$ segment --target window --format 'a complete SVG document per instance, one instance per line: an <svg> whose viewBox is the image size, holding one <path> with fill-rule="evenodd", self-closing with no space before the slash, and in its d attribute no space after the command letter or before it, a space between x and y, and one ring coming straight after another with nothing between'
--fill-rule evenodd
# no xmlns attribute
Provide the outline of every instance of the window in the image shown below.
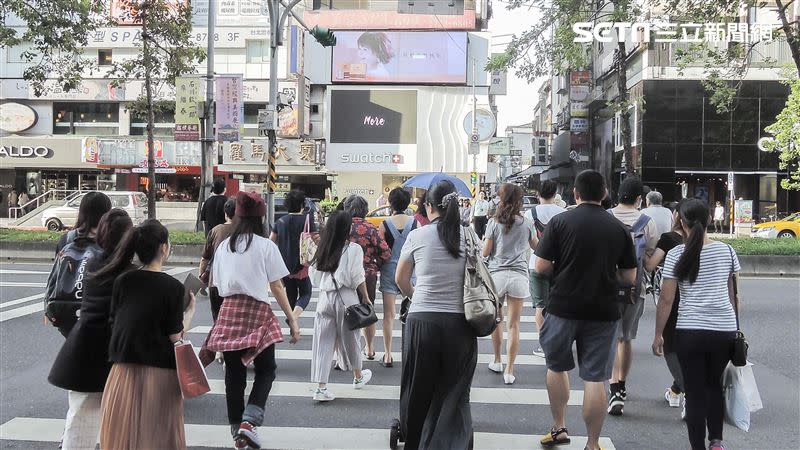
<svg viewBox="0 0 800 450"><path fill-rule="evenodd" d="M246 40L246 63L269 63L269 41L259 40Z"/></svg>
<svg viewBox="0 0 800 450"><path fill-rule="evenodd" d="M117 135L119 131L119 103L55 102L53 106L54 134L93 135Z"/></svg>
<svg viewBox="0 0 800 450"><path fill-rule="evenodd" d="M112 203L112 207L119 208L124 208L130 206L130 199L128 195L110 195L110 199Z"/></svg>
<svg viewBox="0 0 800 450"><path fill-rule="evenodd" d="M19 45L8 48L7 53L7 62L12 63L22 63L27 62L23 55L25 52L29 51L33 52L34 51L32 43L28 42L24 42Z"/></svg>
<svg viewBox="0 0 800 450"><path fill-rule="evenodd" d="M173 136L174 132L174 105L173 107L163 110L157 110L154 119L154 136L163 137ZM131 124L130 135L145 135L147 127L147 117L144 115L131 114Z"/></svg>
<svg viewBox="0 0 800 450"><path fill-rule="evenodd" d="M98 66L110 66L112 63L112 49L98 49Z"/></svg>

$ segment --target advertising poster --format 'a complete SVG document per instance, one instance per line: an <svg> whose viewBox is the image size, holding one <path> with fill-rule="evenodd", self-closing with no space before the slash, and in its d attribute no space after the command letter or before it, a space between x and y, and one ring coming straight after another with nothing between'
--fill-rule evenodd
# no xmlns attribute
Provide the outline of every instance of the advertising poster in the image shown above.
<svg viewBox="0 0 800 450"><path fill-rule="evenodd" d="M753 200L735 200L735 223L740 224L745 223L749 223L753 222Z"/></svg>
<svg viewBox="0 0 800 450"><path fill-rule="evenodd" d="M203 100L200 93L201 79L198 77L176 77L176 91L175 122L174 139L177 141L186 141L199 140L200 136L199 129L199 118L197 101L198 102Z"/></svg>
<svg viewBox="0 0 800 450"><path fill-rule="evenodd" d="M467 55L467 34L463 32L444 32L336 31L337 45L333 48L332 81L336 83L368 83L373 82L396 83L466 84Z"/></svg>
<svg viewBox="0 0 800 450"><path fill-rule="evenodd" d="M413 90L332 90L331 95L331 109L338 112L331 116L330 143L402 144L417 144L417 91Z"/></svg>
<svg viewBox="0 0 800 450"><path fill-rule="evenodd" d="M243 77L240 75L226 75L222 76L218 76L215 81L216 107L216 115L217 141L238 141L240 138L240 133L243 123L243 110L244 106L242 94L243 92Z"/></svg>

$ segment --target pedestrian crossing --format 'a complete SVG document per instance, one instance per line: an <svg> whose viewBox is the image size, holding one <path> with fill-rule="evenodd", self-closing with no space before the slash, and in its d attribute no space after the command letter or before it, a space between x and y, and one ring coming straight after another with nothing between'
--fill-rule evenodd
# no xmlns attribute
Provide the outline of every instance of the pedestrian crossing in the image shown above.
<svg viewBox="0 0 800 450"><path fill-rule="evenodd" d="M389 421L397 416L402 353L393 351L394 369L382 369L376 361L364 361L364 368L373 369L374 376L370 384L356 391L350 382L352 373L333 372L328 387L338 398L330 404L316 404L311 399L316 384L310 382L311 339L318 292L316 288L307 310L300 318L302 341L296 345L287 344L289 331L283 322L284 313L272 302L273 310L284 326L282 330L287 341L277 346L278 377L270 393L268 407L271 411L265 425L258 430L266 449L384 449L389 447ZM476 449L537 449L541 436L530 434L545 432L551 425L548 394L546 389L544 359L529 353L539 338L532 314L522 317L521 348L516 360L517 385L503 385L502 376L489 371L485 366L494 360L489 337L480 338L478 362L470 396L476 432L474 436ZM187 445L191 448L232 448L225 412L225 388L223 367L213 362L207 369L211 391L206 396L187 401L185 407ZM23 413L0 424L0 441L58 443L63 432L66 403L62 408L48 409L47 417L29 417L32 413ZM25 296L0 303L0 323L41 311L43 294L34 291ZM188 332L193 344L200 345L211 328L207 298L199 297L195 324ZM578 418L583 398L582 384L576 384L570 392L568 411ZM571 444L558 448L581 450L586 444L586 438L573 435ZM379 356L383 349L383 329L380 321L376 331L375 348ZM393 334L394 349L399 350L402 333L396 319ZM166 271L179 279L194 268L176 268ZM610 438L604 437L600 442L605 450L616 449ZM378 292L377 310L382 311L382 295ZM294 419L280 420L289 413ZM527 304L523 312L533 313ZM248 393L253 383L249 381L247 387ZM502 356L505 362L505 342Z"/></svg>
<svg viewBox="0 0 800 450"><path fill-rule="evenodd" d="M268 427L260 427L258 431L265 448L286 449L350 449L354 450L383 449L388 447L389 433L387 429L352 428ZM51 442L56 443L60 441L64 425L64 419L53 419L18 417L0 425L0 440ZM231 448L229 425L185 424L187 446L192 447L217 448ZM539 436L532 435L477 432L474 435L474 448L479 449L525 449L540 448L538 442ZM559 450L583 450L587 442L585 437L572 436L570 444L559 446ZM610 438L601 438L600 443L604 450L616 450Z"/></svg>

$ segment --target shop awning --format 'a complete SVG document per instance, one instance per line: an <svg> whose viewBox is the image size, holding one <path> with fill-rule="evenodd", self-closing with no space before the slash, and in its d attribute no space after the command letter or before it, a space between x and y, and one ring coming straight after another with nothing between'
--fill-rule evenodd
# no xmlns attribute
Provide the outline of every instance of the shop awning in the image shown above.
<svg viewBox="0 0 800 450"><path fill-rule="evenodd" d="M523 182L532 175L538 175L547 170L547 166L530 166L528 168L516 173L509 175L505 180L506 182L517 183Z"/></svg>

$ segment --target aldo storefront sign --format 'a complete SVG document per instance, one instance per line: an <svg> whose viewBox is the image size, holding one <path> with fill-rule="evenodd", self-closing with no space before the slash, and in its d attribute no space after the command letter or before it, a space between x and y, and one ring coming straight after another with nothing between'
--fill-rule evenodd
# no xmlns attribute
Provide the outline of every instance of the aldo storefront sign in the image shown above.
<svg viewBox="0 0 800 450"><path fill-rule="evenodd" d="M26 145L18 146L4 145L0 147L0 157L7 158L5 157L16 158L53 158L53 150L46 146L24 146Z"/></svg>

